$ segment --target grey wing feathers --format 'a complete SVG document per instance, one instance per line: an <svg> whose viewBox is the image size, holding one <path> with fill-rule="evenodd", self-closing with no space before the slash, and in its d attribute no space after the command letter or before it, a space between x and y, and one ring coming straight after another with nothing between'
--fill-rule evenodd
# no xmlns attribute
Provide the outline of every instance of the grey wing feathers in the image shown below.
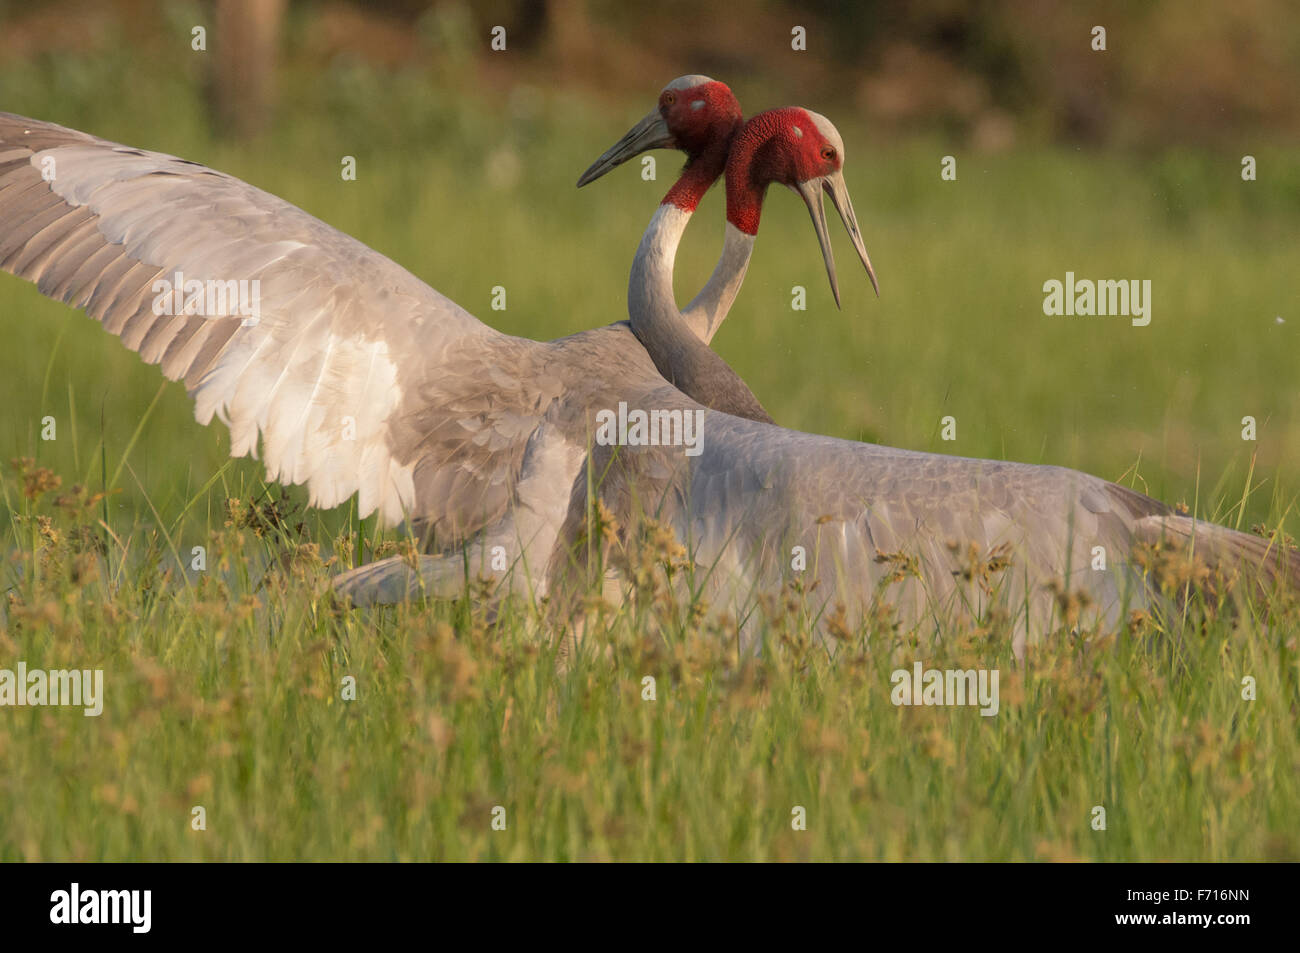
<svg viewBox="0 0 1300 953"><path fill-rule="evenodd" d="M129 148L51 124L0 112L0 267L35 282L43 293L83 309L170 378L185 381L202 424L218 415L231 429L232 455L257 455L259 438L269 479L308 485L313 505L334 506L358 492L362 515L378 510L390 524L415 511L445 531L471 532L488 513L501 511L512 467L518 468L529 428L539 420L554 389L527 381L540 345L497 333L390 260L284 201L222 173L167 155ZM242 280L258 305L253 318L226 304L210 311L211 291L169 314L162 290L179 272L185 281L211 282L219 292Z"/></svg>
<svg viewBox="0 0 1300 953"><path fill-rule="evenodd" d="M1255 574L1253 581L1266 587L1279 582L1293 590L1300 589L1300 551L1288 547L1283 541L1257 536L1182 515L1160 514L1141 518L1135 525L1135 539L1149 545L1170 544L1189 550L1192 557L1225 578L1240 570ZM1211 590L1215 588L1217 580L1211 579L1209 583Z"/></svg>

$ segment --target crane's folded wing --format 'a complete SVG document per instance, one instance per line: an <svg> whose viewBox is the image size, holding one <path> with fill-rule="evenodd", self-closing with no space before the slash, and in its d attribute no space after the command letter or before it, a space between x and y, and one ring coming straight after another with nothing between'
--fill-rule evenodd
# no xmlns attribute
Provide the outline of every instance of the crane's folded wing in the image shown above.
<svg viewBox="0 0 1300 953"><path fill-rule="evenodd" d="M891 556L916 556L931 594L949 592L974 555L985 560L1004 547L1011 566L1038 585L1057 579L1073 584L1086 576L1091 587L1114 586L1114 579L1092 580L1092 547L1101 546L1119 562L1129 553L1136 527L1142 518L1163 519L1169 511L1165 504L1096 477L1059 467L956 457L865 444L759 425L711 414L704 427L703 454L676 475L690 539L701 561L709 565L727 553L740 564L757 560L778 569L789 564L792 545L804 546L809 567L819 565L828 583L848 581L859 596L869 598L874 584L892 571Z"/></svg>

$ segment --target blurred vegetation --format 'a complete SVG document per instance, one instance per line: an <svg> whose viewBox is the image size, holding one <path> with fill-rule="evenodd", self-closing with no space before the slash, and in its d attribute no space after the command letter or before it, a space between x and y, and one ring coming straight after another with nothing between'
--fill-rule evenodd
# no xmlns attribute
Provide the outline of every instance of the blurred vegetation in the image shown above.
<svg viewBox="0 0 1300 953"><path fill-rule="evenodd" d="M880 137L920 131L938 132L966 147L997 151L1020 143L1063 142L1159 149L1188 144L1240 151L1263 139L1293 143L1300 139L1300 12L1290 0L1095 0L1086 4L1053 0L730 0L726 4L679 0L634 5L614 0L327 0L0 0L0 56L7 66L45 61L72 89L87 77L77 58L140 60L141 73L192 78L201 68L233 85L272 66L281 114L298 108L289 74L318 73L344 60L386 71L415 70L463 95L489 94L526 82L615 102L642 98L663 78L694 70L725 78L751 107L812 102L841 117L856 115ZM209 29L211 60L187 55L189 30L199 24ZM489 50L489 31L500 24L508 33L506 55ZM791 49L791 30L806 29L806 51ZM1094 51L1092 29L1106 28L1106 51ZM240 64L226 73L213 66L215 58ZM279 26L236 30L251 19ZM262 33L279 37L263 47Z"/></svg>

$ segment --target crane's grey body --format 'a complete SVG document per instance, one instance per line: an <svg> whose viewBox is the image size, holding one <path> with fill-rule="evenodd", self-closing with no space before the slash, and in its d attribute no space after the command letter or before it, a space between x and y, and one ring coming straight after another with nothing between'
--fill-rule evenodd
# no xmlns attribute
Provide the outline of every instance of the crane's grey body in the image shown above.
<svg viewBox="0 0 1300 953"><path fill-rule="evenodd" d="M233 455L261 453L270 480L306 484L313 504L329 508L357 493L361 515L377 511L389 525L411 518L448 556L426 557L415 570L396 559L348 573L342 588L361 602L401 599L418 583L438 592L457 591L465 573L490 575L496 546L508 555L508 584L518 592L544 593L567 575L587 504L588 467L599 494L629 525L640 508L674 525L701 570L714 609L744 614L756 595L793 577L792 547L804 547L808 566L800 575L828 606L843 601L850 620L869 610L892 566L877 557L902 551L920 559L920 576L886 593L905 623L968 610L959 550L1007 547L1012 561L1000 586L1021 640L1051 630L1051 580L1091 593L1093 611L1113 619L1138 575L1127 563L1134 543L1173 531L1213 550L1257 557L1262 541L1172 516L1158 502L1085 474L1054 468L922 454L794 432L771 426L747 389L703 342L739 287L734 264L683 317L672 300L672 264L688 214L662 205L638 252L629 292L630 321L543 343L495 332L386 258L273 196L194 163L127 148L54 126L0 113L0 267L37 282L42 292L84 309L193 394L200 423L218 416L230 426ZM592 446L597 414L621 403L637 409L704 413L701 453L690 457L679 447ZM261 281L261 314L251 325L237 316L154 313L154 281L178 271L197 279ZM727 252L742 276L748 247L730 241ZM1091 568L1095 545L1109 554L1106 572ZM55 160L51 182L39 174L46 158ZM712 411L678 389L692 389Z"/></svg>
<svg viewBox="0 0 1300 953"><path fill-rule="evenodd" d="M1047 633L1061 624L1052 585L1091 597L1084 620L1116 621L1123 609L1147 605L1140 570L1128 562L1135 543L1160 539L1167 518L1165 506L1117 485L1069 469L925 454L778 429L709 412L704 423L704 452L696 459L673 460L653 448L622 448L610 467L602 456L596 468L606 474L600 495L624 522L639 507L670 522L698 568L704 597L711 607L745 620L763 593L777 593L786 582L800 582L814 614L844 606L846 623L856 625L879 597L893 607L902 626L939 625L957 615L983 621L996 606L1014 627L1019 648L1030 635ZM1008 567L987 577L972 570L972 554L983 564L1001 557ZM903 557L915 559L917 573L887 584ZM1108 557L1105 571L1095 569L1098 545Z"/></svg>

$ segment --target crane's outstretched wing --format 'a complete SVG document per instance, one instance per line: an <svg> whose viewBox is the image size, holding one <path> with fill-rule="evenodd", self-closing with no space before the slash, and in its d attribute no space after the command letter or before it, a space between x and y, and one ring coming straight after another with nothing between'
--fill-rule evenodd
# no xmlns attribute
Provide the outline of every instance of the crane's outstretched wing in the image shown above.
<svg viewBox="0 0 1300 953"><path fill-rule="evenodd" d="M218 415L230 427L232 456L257 455L259 437L269 479L309 486L312 505L331 507L358 493L362 516L378 510L390 525L411 514L447 540L473 532L504 512L530 436L561 388L547 373L544 345L498 333L388 259L299 209L228 175L172 156L129 148L52 124L0 112L0 267L36 283L42 293L85 310L171 379L185 381L201 424Z"/></svg>

